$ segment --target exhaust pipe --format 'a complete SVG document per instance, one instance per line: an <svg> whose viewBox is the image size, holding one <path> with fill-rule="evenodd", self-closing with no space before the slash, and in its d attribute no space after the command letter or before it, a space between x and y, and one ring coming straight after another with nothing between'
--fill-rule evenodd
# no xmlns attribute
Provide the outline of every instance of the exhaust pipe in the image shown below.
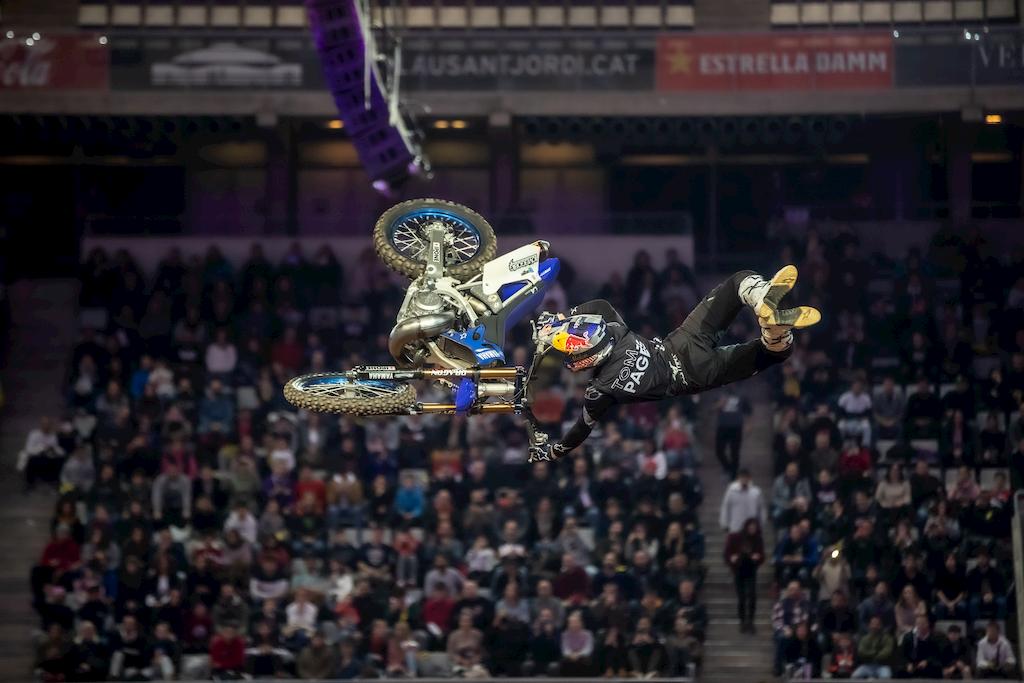
<svg viewBox="0 0 1024 683"><path fill-rule="evenodd" d="M450 328L456 317L455 312L445 312L424 315L406 319L396 325L391 331L388 344L391 355L400 363L409 363L405 353L405 347L416 341L437 336L446 331Z"/></svg>

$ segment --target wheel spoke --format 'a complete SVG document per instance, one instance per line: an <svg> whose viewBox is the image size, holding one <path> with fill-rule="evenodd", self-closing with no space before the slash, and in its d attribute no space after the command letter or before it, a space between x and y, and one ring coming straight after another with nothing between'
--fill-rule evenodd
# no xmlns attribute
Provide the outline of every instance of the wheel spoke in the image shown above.
<svg viewBox="0 0 1024 683"><path fill-rule="evenodd" d="M474 228L456 217L441 213L426 212L421 214L409 216L399 220L392 226L390 239L396 250L404 256L413 260L425 261L429 244L428 231L438 226L445 230L448 243L446 251L446 265L455 265L470 260L480 251L481 243L479 235Z"/></svg>
<svg viewBox="0 0 1024 683"><path fill-rule="evenodd" d="M329 381L322 378L315 378L302 386L302 392L309 394L324 397L343 399L374 398L379 398L397 395L402 391L402 385L397 384L371 383L351 381L346 378L333 378Z"/></svg>

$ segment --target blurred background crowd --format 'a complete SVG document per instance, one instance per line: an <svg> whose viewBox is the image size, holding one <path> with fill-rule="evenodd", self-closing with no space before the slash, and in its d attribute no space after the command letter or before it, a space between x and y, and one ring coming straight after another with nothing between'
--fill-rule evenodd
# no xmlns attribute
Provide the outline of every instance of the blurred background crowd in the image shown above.
<svg viewBox="0 0 1024 683"><path fill-rule="evenodd" d="M59 488L50 541L30 579L41 624L36 667L45 676L89 680L248 675L326 677L445 675L686 676L699 670L709 615L701 594L707 563L725 563L735 576L739 628L754 633L758 567L774 573L770 627L777 673L798 676L943 678L1011 674L1017 649L1005 637L1014 606L1010 531L1012 500L1024 473L1024 260L994 260L980 240L954 246L964 260L944 263L942 242L894 261L861 254L855 238L810 234L806 242L783 243L778 259L799 263L802 279L793 296L825 311L824 324L799 335L793 358L769 378L775 406L771 490L760 490L739 456L752 404L738 387L713 396L714 451L730 484L719 504L724 557L705 557L705 533L697 519L704 488L694 469L702 460L693 426L697 405L690 399L621 407L578 456L553 466L524 464L525 434L515 418L494 416L362 420L297 412L280 396L283 382L297 373L388 361L385 338L402 293L401 283L367 257L356 272L344 273L327 247L307 256L297 244L280 263L270 263L256 246L245 263L230 264L214 247L201 259L170 252L153 274L140 271L129 252L91 252L81 271L82 336L71 357L66 412L30 433L21 458L25 487ZM653 335L678 323L700 291L692 272L670 255L663 264L640 252L625 277L614 275L600 290L636 328ZM556 432L578 416L583 385L556 364L544 367L535 412ZM526 324L511 332L512 359L526 362ZM565 310L566 293L557 289L545 307ZM754 329L741 319L730 333L740 340Z"/></svg>

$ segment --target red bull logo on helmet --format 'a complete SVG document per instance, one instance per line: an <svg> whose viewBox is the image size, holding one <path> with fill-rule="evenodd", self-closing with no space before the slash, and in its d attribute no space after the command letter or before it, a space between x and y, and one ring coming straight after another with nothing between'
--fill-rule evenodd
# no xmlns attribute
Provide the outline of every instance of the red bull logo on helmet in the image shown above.
<svg viewBox="0 0 1024 683"><path fill-rule="evenodd" d="M570 353L587 348L590 342L588 338L584 336L568 332L563 330L555 335L552 341L552 346L556 349L564 353Z"/></svg>

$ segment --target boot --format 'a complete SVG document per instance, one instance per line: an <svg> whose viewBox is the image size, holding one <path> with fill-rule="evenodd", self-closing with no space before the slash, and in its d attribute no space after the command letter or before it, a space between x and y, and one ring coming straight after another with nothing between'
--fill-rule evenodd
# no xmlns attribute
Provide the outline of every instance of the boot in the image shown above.
<svg viewBox="0 0 1024 683"><path fill-rule="evenodd" d="M756 274L748 276L741 281L738 288L740 299L752 309L757 317L765 317L778 308L779 302L795 285L798 275L797 267L791 265L787 265L780 269L769 281Z"/></svg>

